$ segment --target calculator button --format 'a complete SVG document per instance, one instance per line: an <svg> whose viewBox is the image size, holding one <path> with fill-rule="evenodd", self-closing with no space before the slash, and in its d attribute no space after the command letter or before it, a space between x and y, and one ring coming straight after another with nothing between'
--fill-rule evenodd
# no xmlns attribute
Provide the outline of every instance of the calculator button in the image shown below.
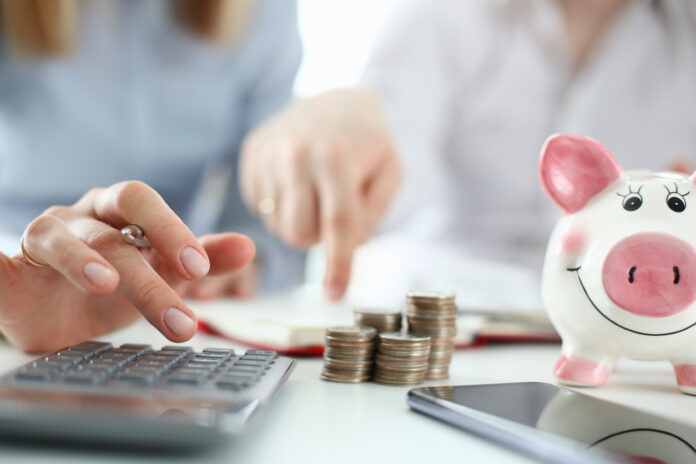
<svg viewBox="0 0 696 464"><path fill-rule="evenodd" d="M72 365L78 364L84 359L80 356L70 356L66 355L60 356L55 355L53 356L48 356L44 358L45 361L54 362L52 361L61 362L68 362Z"/></svg>
<svg viewBox="0 0 696 464"><path fill-rule="evenodd" d="M149 352L153 349L151 345L145 344L123 344L118 348L123 349L136 350L144 352Z"/></svg>
<svg viewBox="0 0 696 464"><path fill-rule="evenodd" d="M95 355L90 350L89 352L75 351L64 350L56 353L55 355L61 357L76 359L82 360L90 358Z"/></svg>
<svg viewBox="0 0 696 464"><path fill-rule="evenodd" d="M88 364L84 366L90 369L97 369L102 370L110 374L114 372L118 367L118 366L112 363L107 363L101 362L97 359L98 360L93 360Z"/></svg>
<svg viewBox="0 0 696 464"><path fill-rule="evenodd" d="M239 380L221 379L216 382L216 387L224 389L239 390L246 387L250 386L251 382L246 380L242 381Z"/></svg>
<svg viewBox="0 0 696 464"><path fill-rule="evenodd" d="M33 362L35 367L40 367L52 369L57 371L59 370L63 370L67 369L73 365L73 360L64 360L56 359L58 360L46 361L47 360Z"/></svg>
<svg viewBox="0 0 696 464"><path fill-rule="evenodd" d="M53 376L54 370L50 368L38 367L29 367L20 371L15 374L15 378L18 380L43 381L49 380Z"/></svg>
<svg viewBox="0 0 696 464"><path fill-rule="evenodd" d="M225 357L235 356L233 355L235 354L233 349L211 348L207 348L202 351L203 356L204 355L221 355Z"/></svg>
<svg viewBox="0 0 696 464"><path fill-rule="evenodd" d="M91 341L86 341L69 348L67 350L88 350L98 354L99 353L106 351L112 348L112 344L103 342Z"/></svg>
<svg viewBox="0 0 696 464"><path fill-rule="evenodd" d="M136 358L136 355L129 353L109 351L101 355L99 359L116 359L125 361L129 361Z"/></svg>
<svg viewBox="0 0 696 464"><path fill-rule="evenodd" d="M244 355L249 355L262 356L269 357L273 359L277 357L278 356L276 352L275 351L257 350L247 350Z"/></svg>
<svg viewBox="0 0 696 464"><path fill-rule="evenodd" d="M100 383L105 377L105 372L103 371L87 369L84 369L69 373L64 377L63 381L68 383L72 383L93 384Z"/></svg>
<svg viewBox="0 0 696 464"><path fill-rule="evenodd" d="M189 346L169 345L171 346L165 346L159 351L167 351L185 353L189 353L193 352L193 348Z"/></svg>
<svg viewBox="0 0 696 464"><path fill-rule="evenodd" d="M129 355L138 357L143 355L146 353L144 350L135 348L118 348L110 351L109 353L113 353L116 354L121 353Z"/></svg>
<svg viewBox="0 0 696 464"><path fill-rule="evenodd" d="M230 367L227 371L228 372L250 372L257 373L262 370L255 366L240 365L234 364L234 365Z"/></svg>
<svg viewBox="0 0 696 464"><path fill-rule="evenodd" d="M241 355L240 360L263 361L264 362L269 363L273 361L271 357L267 356L251 355L246 354L242 356Z"/></svg>
<svg viewBox="0 0 696 464"><path fill-rule="evenodd" d="M240 360L236 362L235 361L234 366L246 366L253 367L259 370L264 370L268 368L268 363L262 361Z"/></svg>
<svg viewBox="0 0 696 464"><path fill-rule="evenodd" d="M153 384L157 376L151 373L147 372L130 372L124 372L119 374L117 378L119 382L130 383L142 385L149 385Z"/></svg>
<svg viewBox="0 0 696 464"><path fill-rule="evenodd" d="M151 374L157 376L161 375L166 369L161 366L150 366L144 365L136 364L128 367L127 372L132 373L138 373Z"/></svg>
<svg viewBox="0 0 696 464"><path fill-rule="evenodd" d="M179 375L173 375L167 379L167 384L178 384L195 385L199 385L205 382L206 378L205 376L185 374Z"/></svg>

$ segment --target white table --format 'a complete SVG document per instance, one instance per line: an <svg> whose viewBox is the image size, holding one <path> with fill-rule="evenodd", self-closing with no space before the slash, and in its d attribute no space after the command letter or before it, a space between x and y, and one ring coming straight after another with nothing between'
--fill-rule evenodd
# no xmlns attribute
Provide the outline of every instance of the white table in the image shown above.
<svg viewBox="0 0 696 464"><path fill-rule="evenodd" d="M298 359L298 367L271 405L257 417L243 435L203 454L179 455L55 448L0 444L0 462L14 463L41 462L89 463L158 462L209 462L255 464L283 462L296 463L347 463L402 462L430 464L448 459L474 463L531 462L525 458L490 443L411 411L405 404L406 387L390 387L369 383L353 385L320 381L321 359ZM550 371L559 353L559 345L498 345L458 351L453 359L450 380L428 384L464 384L521 381L551 381ZM589 394L679 419L696 425L696 399L679 393L670 365L623 359L605 387L584 391ZM144 322L106 338L116 344L131 342L146 342L158 347L169 343ZM0 364L5 369L11 369L34 358L6 345L0 345ZM200 333L189 344L198 349L210 346L229 346L245 349Z"/></svg>

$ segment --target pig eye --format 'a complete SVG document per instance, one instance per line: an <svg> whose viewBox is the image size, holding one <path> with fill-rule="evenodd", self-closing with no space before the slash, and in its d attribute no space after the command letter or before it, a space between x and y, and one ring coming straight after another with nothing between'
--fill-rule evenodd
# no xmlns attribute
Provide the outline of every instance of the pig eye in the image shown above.
<svg viewBox="0 0 696 464"><path fill-rule="evenodd" d="M642 197L639 193L635 192L636 193L630 193L624 197L622 205L625 210L630 211L635 211L641 207L643 201Z"/></svg>
<svg viewBox="0 0 696 464"><path fill-rule="evenodd" d="M627 194L618 193L616 194L623 198L622 203L623 208L627 211L634 211L640 208L643 202L643 198L640 192L643 186L640 186L637 191L634 191L632 186L629 183L628 190L629 190Z"/></svg>
<svg viewBox="0 0 696 464"><path fill-rule="evenodd" d="M681 194L675 193L670 193L667 198L667 204L672 211L678 212L682 212L686 207L686 203L684 198Z"/></svg>
<svg viewBox="0 0 696 464"><path fill-rule="evenodd" d="M676 183L674 184L675 190L671 191L666 185L665 187L668 193L666 198L666 202L669 208L674 211L679 213L685 210L686 206L686 201L685 196L691 192L687 192L683 194L678 191L678 187Z"/></svg>

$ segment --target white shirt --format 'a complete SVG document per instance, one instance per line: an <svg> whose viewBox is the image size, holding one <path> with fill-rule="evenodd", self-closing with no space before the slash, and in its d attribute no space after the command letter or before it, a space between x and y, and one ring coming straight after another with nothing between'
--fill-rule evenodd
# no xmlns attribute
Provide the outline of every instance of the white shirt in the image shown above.
<svg viewBox="0 0 696 464"><path fill-rule="evenodd" d="M463 256L518 263L540 274L546 242L559 213L541 190L537 175L538 153L546 137L557 132L575 133L595 138L608 147L625 169L664 169L675 160L696 160L696 3L687 0L631 1L583 67L576 73L558 45L562 39L563 18L556 1L410 0L396 2L376 43L362 80L380 94L404 165L405 183L388 222L390 228L406 232L427 245L447 246Z"/></svg>

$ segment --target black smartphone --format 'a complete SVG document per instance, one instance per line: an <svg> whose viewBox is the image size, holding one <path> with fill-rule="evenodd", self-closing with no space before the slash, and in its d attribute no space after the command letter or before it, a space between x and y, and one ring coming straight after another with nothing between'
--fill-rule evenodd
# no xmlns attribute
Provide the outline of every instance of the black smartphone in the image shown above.
<svg viewBox="0 0 696 464"><path fill-rule="evenodd" d="M539 382L416 388L409 391L406 402L412 409L529 455L545 462L556 463L681 463L696 462L696 429L691 426L614 403L602 400L561 387Z"/></svg>

